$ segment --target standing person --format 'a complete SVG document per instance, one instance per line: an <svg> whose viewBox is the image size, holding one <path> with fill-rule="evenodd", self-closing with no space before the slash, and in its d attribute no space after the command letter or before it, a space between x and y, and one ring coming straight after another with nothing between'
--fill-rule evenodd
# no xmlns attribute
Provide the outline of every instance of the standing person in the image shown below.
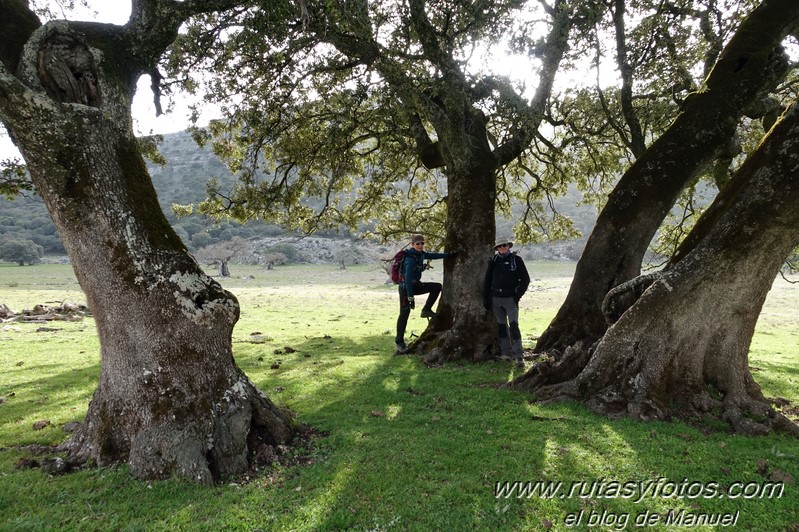
<svg viewBox="0 0 799 532"><path fill-rule="evenodd" d="M436 314L432 309L442 289L441 283L431 282L421 282L422 271L426 269L424 261L434 259L442 259L455 256L457 251L438 253L424 251L425 241L424 236L420 234L412 235L411 246L405 253L405 257L401 268L402 276L399 283L399 293L400 311L397 323L397 333L395 341L397 353L403 354L409 352L404 340L404 335L410 313L415 306L415 295L430 294L421 311L421 318L433 318Z"/></svg>
<svg viewBox="0 0 799 532"><path fill-rule="evenodd" d="M509 239L502 237L497 239L494 248L496 253L489 262L485 276L483 287L483 297L485 310L492 310L498 325L498 331L502 359L514 359L517 366L523 367L523 355L518 318L519 311L518 302L529 286L530 278L522 258L510 251L514 243Z"/></svg>

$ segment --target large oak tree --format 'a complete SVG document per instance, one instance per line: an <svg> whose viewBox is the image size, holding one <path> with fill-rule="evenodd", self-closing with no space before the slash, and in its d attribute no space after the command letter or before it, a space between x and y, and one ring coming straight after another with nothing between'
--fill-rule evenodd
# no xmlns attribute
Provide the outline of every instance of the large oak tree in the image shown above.
<svg viewBox="0 0 799 532"><path fill-rule="evenodd" d="M799 4L786 0L766 0L749 14L726 45L701 87L686 98L672 125L635 159L616 185L606 201L577 266L575 276L566 299L553 320L539 339L535 350L539 352L560 352L579 343L587 348L602 335L608 326L602 312L602 301L611 289L639 275L643 258L656 232L684 188L727 151L742 117L751 113L785 76L790 65L780 43L796 29L799 22Z"/></svg>
<svg viewBox="0 0 799 532"><path fill-rule="evenodd" d="M612 415L627 415L640 419L665 419L674 416L697 419L715 417L727 421L739 432L758 435L776 429L799 435L799 428L784 416L775 412L752 377L748 362L749 347L763 303L782 264L799 242L799 107L795 102L705 212L668 267L654 278L638 300L607 331L585 358L580 350L567 350L566 356L556 364L542 364L516 380L512 387L534 390L539 399L583 399L593 410Z"/></svg>
<svg viewBox="0 0 799 532"><path fill-rule="evenodd" d="M347 219L332 197L349 192L354 176L366 176L351 209L360 220L372 214L376 205L395 213L395 221L406 221L405 230L429 229L426 218L440 215L445 206L443 233L432 239L461 252L457 259L444 261L444 291L436 316L412 348L430 363L460 358L479 360L490 357L496 325L484 313L478 287L495 237L495 208L499 170L513 162L530 145L544 117L546 103L574 21L572 3L558 0L538 13L546 19L546 36L539 45L538 84L535 94L527 100L508 80L470 72L469 49L502 33L525 2L515 0L471 3L412 0L405 2L321 2L305 0L298 5L280 4L295 22L270 32L259 12L244 12L235 17L211 17L193 29L173 63L181 67L191 63L187 57L204 57L212 69L236 74L214 84L209 92L228 104L231 115L226 128L220 128L217 149L231 158L233 168L244 169L244 185L232 194L217 196L209 208L225 208L242 217L253 214L270 216L280 208L289 214L285 221L329 219L337 223ZM442 197L433 197L430 210L420 209L408 195L405 204L385 202L398 189L411 194L419 180L429 179L414 171L416 156L429 168L442 168L447 184ZM326 199L320 212L309 213L300 200L306 193Z"/></svg>
<svg viewBox="0 0 799 532"><path fill-rule="evenodd" d="M162 214L131 125L131 102L138 78L144 73L153 73L160 57L177 36L180 25L196 14L241 6L247 2L227 0L133 0L131 17L125 26L57 20L41 24L24 0L0 0L0 118L24 157L33 182L51 214L94 315L101 344L100 381L81 426L64 446L74 462L91 461L99 465L127 460L135 477L160 478L176 475L205 483L245 471L260 446L289 443L296 428L290 416L271 402L237 367L232 356L231 333L240 313L236 298L201 270Z"/></svg>
<svg viewBox="0 0 799 532"><path fill-rule="evenodd" d="M580 263L568 299L537 347L547 350L563 350L561 356L533 368L511 386L535 391L541 399L570 398L582 399L598 412L642 418L718 416L743 433L760 433L777 428L797 433L797 427L775 412L764 398L748 367L748 349L762 304L782 263L799 241L795 217L796 160L795 155L796 108L791 108L722 191L691 232L663 272L637 277L643 252L680 188L724 149L741 115L779 81L789 67L779 43L799 25L799 8L791 2L765 1L750 14L724 49L698 94L689 98L681 115L629 168L610 197Z"/></svg>

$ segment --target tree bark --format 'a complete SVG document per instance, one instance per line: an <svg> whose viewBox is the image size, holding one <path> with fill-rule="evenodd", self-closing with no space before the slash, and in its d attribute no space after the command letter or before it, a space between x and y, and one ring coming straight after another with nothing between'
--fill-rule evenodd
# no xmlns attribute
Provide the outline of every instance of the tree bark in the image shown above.
<svg viewBox="0 0 799 532"><path fill-rule="evenodd" d="M627 127L626 132L617 126L617 130L627 146L637 159L646 150L645 136L633 104L633 77L635 68L632 64L627 44L627 35L625 28L626 0L615 0L612 6L612 17L615 29L616 53L616 61L622 84L620 91L620 100L624 121Z"/></svg>
<svg viewBox="0 0 799 532"><path fill-rule="evenodd" d="M163 478L176 475L207 484L245 471L260 446L289 443L296 428L290 414L273 404L240 370L232 357L231 333L240 313L237 299L201 271L163 215L131 127L130 104L134 76L119 55L138 52L133 43L123 41L123 28L73 25L65 22L51 22L30 35L17 77L0 66L0 118L12 133L25 159L33 181L57 227L96 322L101 348L100 380L82 425L62 447L74 462L104 465L127 460L134 476L141 478Z"/></svg>
<svg viewBox="0 0 799 532"><path fill-rule="evenodd" d="M718 417L730 423L735 430L748 434L762 434L778 428L799 435L799 427L773 410L752 377L748 364L748 351L761 308L781 265L799 242L799 107L795 103L733 178L701 220L700 242L693 241L681 260L668 269L608 331L597 344L579 374L571 373L580 366L572 361L585 356L585 350L575 350L558 363L545 365L544 371L532 371L511 383L514 388L533 390L542 399L574 398L585 401L595 411L612 415L626 415L640 419L666 419L670 417Z"/></svg>
<svg viewBox="0 0 799 532"><path fill-rule="evenodd" d="M424 361L430 365L458 359L483 361L498 355L495 321L486 314L479 296L495 233L496 167L485 137L477 135L474 145L485 147L482 151L478 149L471 153L472 164L448 160L447 232L445 242L445 250L459 249L460 253L454 259L444 259L444 278L442 294L437 316L431 319L427 328L411 347L413 351L424 355Z"/></svg>
<svg viewBox="0 0 799 532"><path fill-rule="evenodd" d="M579 342L588 346L602 336L607 326L601 311L602 301L610 289L637 276L647 247L661 223L685 185L713 160L734 134L737 123L747 108L782 78L788 67L779 43L799 25L799 4L790 0L766 0L747 17L722 53L701 91L690 96L672 126L637 159L615 187L600 215L579 262L567 297L556 316L539 339L534 351L560 353Z"/></svg>

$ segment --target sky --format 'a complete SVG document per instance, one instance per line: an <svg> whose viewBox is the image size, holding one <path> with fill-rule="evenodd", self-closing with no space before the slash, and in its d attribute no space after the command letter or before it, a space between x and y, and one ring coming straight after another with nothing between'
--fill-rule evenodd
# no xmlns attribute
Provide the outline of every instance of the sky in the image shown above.
<svg viewBox="0 0 799 532"><path fill-rule="evenodd" d="M132 107L134 133L138 136L142 135L171 133L184 130L188 127L189 105L190 101L187 95L176 95L174 110L157 118L153 98L153 94L150 88L150 76L143 76L138 83ZM77 7L75 13L65 17L73 20L93 20L106 23L123 24L127 22L130 14L130 2L122 0L103 0L90 2L93 6L91 11L84 8ZM0 160L15 157L21 157L2 126L0 126ZM166 99L162 99L162 103L165 109L167 105ZM207 120L214 116L202 117Z"/></svg>

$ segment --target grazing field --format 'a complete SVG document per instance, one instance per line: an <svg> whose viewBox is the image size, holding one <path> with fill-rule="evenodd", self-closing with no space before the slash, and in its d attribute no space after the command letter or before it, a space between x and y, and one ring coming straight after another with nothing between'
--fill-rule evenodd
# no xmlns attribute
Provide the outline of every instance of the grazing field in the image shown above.
<svg viewBox="0 0 799 532"><path fill-rule="evenodd" d="M393 355L393 338L397 307L395 290L379 267L287 266L270 270L232 265L233 277L220 282L238 296L243 313L234 333L234 354L240 367L276 402L286 405L319 434L301 448L285 451L296 459L208 489L177 480L146 482L131 479L125 467L89 469L56 477L24 464L47 457L36 450L65 441L64 423L81 420L96 385L100 351L92 319L38 323L5 322L0 327L0 530L501 530L634 529L642 524L661 531L689 527L702 530L728 525L743 530L799 530L799 441L787 436L741 437L716 424L611 420L594 415L578 403L539 405L530 394L496 389L515 375L511 363L453 364L428 369L415 357ZM776 280L752 345L750 364L767 397L777 398L792 418L799 417L799 286ZM16 311L66 301L85 302L69 266L45 265L22 267L0 264L0 302ZM528 343L547 326L567 292L574 265L569 263L531 263L532 290L522 301L522 331ZM415 310L407 331L421 333L425 324Z"/></svg>

